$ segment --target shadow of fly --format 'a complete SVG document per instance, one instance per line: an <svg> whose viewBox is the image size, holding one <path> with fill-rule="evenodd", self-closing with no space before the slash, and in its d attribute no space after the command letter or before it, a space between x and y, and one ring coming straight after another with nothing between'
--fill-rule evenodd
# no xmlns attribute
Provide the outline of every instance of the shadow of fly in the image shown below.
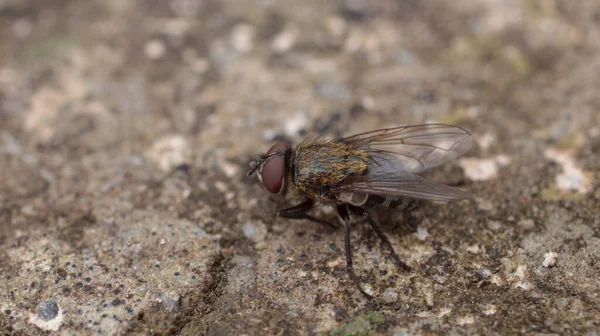
<svg viewBox="0 0 600 336"><path fill-rule="evenodd" d="M301 204L277 211L277 215L288 219L305 219L329 226L336 227L328 222L312 216L307 212L317 204L334 206L344 224L345 232L345 250L348 273L360 292L368 298L372 298L362 287L353 269L350 239L350 215L366 220L389 250L398 268L404 272L412 269L397 256L388 239L368 211L384 208L391 209L407 202L401 202L407 198L444 202L455 201L472 198L469 193L422 177L418 175L428 169L452 160L467 152L473 144L473 135L460 127L441 124L424 124L382 129L342 138L327 140L316 139L303 142L294 149L288 143L276 143L264 154L256 157L251 161L248 175L256 174L263 187L270 193L284 195L291 190L305 197Z"/></svg>

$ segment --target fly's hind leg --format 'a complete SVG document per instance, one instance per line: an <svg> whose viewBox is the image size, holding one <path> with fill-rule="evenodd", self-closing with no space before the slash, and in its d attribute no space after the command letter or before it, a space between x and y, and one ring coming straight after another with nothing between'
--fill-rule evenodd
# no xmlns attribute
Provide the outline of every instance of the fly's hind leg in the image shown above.
<svg viewBox="0 0 600 336"><path fill-rule="evenodd" d="M331 223L314 217L307 213L314 205L314 200L307 198L303 202L299 204L292 207L280 210L277 213L277 215L284 218L293 219L304 219L312 221L326 226L333 229L337 229L337 227Z"/></svg>
<svg viewBox="0 0 600 336"><path fill-rule="evenodd" d="M351 278L359 290L361 294L362 294L369 299L372 299L372 296L367 293L366 292L361 285L353 269L352 254L350 239L350 215L346 206L342 205L337 208L337 209L340 216L343 220L345 229L345 249L347 265L347 270Z"/></svg>
<svg viewBox="0 0 600 336"><path fill-rule="evenodd" d="M361 208L353 206L350 206L350 211L359 217L366 218L369 223L375 232L390 252L395 261L398 268L403 271L408 271L413 269L402 261L395 251L391 243L387 237L382 231L379 226L368 213L368 212Z"/></svg>

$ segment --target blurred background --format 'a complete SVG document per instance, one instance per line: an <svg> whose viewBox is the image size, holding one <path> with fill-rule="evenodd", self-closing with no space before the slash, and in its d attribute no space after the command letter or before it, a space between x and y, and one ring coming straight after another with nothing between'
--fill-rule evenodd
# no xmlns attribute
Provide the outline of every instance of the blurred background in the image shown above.
<svg viewBox="0 0 600 336"><path fill-rule="evenodd" d="M600 329L600 267L599 173L600 169L600 1L486 0L467 1L363 0L302 1L282 0L103 0L0 0L0 273L5 280L0 295L0 332L28 335L56 331L72 334L358 334L373 333L406 335L429 331L468 333L583 333ZM380 299L377 303L365 301L346 278L341 231L330 233L315 224L274 218L275 210L291 202L268 196L245 172L250 155L264 152L275 141L298 142L313 136L341 136L379 128L429 122L453 123L473 132L478 144L464 158L431 173L431 177L476 194L476 205L425 206L423 218L409 228L392 223L384 225L399 255L417 270L410 274L396 272L372 232L358 224L353 236L357 270ZM335 221L335 216L325 208L316 212Z"/></svg>

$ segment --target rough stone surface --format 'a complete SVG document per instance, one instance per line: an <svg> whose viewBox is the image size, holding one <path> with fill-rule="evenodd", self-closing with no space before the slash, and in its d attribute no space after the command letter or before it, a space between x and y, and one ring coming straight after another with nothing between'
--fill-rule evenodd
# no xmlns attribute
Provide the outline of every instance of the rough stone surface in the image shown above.
<svg viewBox="0 0 600 336"><path fill-rule="evenodd" d="M135 1L9 0L0 3L0 334L128 335L175 334L181 335L420 334L593 334L600 329L600 95L600 1L517 0L507 1L286 0L274 1L201 0ZM478 144L462 159L429 172L427 176L474 193L475 201L445 205L425 204L406 217L382 214L378 218L400 256L414 271L398 272L384 247L365 223L354 223L351 237L357 274L377 299L369 301L361 296L346 275L342 233L307 221L290 221L275 217L276 210L298 200L272 197L245 173L249 156L266 151L275 140L298 142L310 137L347 135L371 129L431 121L457 124L473 132ZM338 223L334 212L322 206L313 215Z"/></svg>

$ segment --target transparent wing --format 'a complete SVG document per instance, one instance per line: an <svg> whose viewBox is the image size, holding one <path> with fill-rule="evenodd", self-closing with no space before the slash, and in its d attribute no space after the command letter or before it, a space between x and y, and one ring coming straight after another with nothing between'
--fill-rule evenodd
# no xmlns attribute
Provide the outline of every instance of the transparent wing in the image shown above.
<svg viewBox="0 0 600 336"><path fill-rule="evenodd" d="M440 124L424 124L384 129L363 133L336 140L367 151L369 159L367 174L356 178L340 187L337 191L341 194L351 193L360 194L374 194L393 197L406 197L443 202L453 201L472 198L470 194L466 192L435 181L428 180L416 174L454 159L468 151L472 146L474 141L472 135L464 129L456 126Z"/></svg>
<svg viewBox="0 0 600 336"><path fill-rule="evenodd" d="M451 187L441 183L429 180L417 175L400 170L396 172L381 172L369 173L361 179L339 187L336 191L341 194L350 193L359 193L374 194L395 197L406 197L441 202L455 201L473 198L470 194L459 189Z"/></svg>
<svg viewBox="0 0 600 336"><path fill-rule="evenodd" d="M456 126L440 124L424 124L383 129L359 134L337 140L364 150L368 152L372 164L379 165L378 170L392 171L398 168L407 172L418 173L454 159L468 151L473 146L473 136L465 130Z"/></svg>

